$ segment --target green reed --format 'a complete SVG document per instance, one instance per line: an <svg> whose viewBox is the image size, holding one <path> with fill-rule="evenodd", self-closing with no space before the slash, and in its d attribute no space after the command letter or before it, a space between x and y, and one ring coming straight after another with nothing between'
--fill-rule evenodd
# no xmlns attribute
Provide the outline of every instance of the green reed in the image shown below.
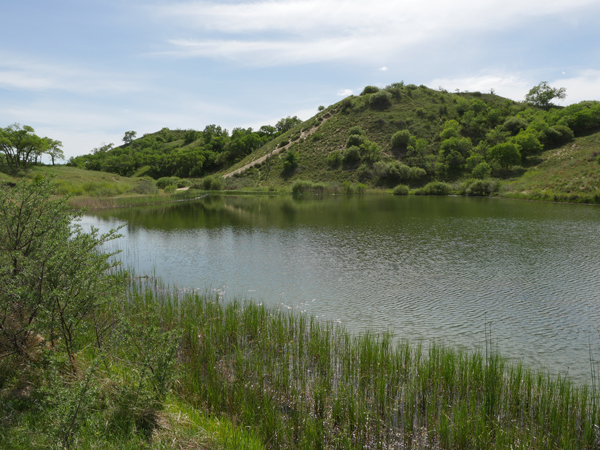
<svg viewBox="0 0 600 450"><path fill-rule="evenodd" d="M132 285L128 308L133 312L151 304L159 308L162 327L182 329L178 355L180 365L179 392L190 404L254 429L268 448L525 448L529 449L566 448L581 449L598 447L599 409L588 388L575 385L566 378L532 370L522 365L511 365L489 346L487 353L458 350L433 342L426 352L421 346L395 340L393 333L352 335L337 325L318 321L313 317L283 312L248 302L224 302L217 296L190 294L178 295L156 283L146 281Z"/></svg>

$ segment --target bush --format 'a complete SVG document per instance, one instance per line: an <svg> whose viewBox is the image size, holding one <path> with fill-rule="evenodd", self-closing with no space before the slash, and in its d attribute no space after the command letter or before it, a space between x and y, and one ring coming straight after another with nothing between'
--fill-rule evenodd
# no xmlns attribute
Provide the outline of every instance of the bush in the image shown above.
<svg viewBox="0 0 600 450"><path fill-rule="evenodd" d="M419 190L418 194L425 195L450 195L452 192L452 187L448 184L444 182L439 181L435 181L429 183Z"/></svg>
<svg viewBox="0 0 600 450"><path fill-rule="evenodd" d="M367 187L368 186L362 183L358 183L356 186L356 193L359 194L364 194L366 191Z"/></svg>
<svg viewBox="0 0 600 450"><path fill-rule="evenodd" d="M140 194L147 195L156 194L158 190L158 189L152 181L146 180L144 180L140 182L131 190L134 192Z"/></svg>
<svg viewBox="0 0 600 450"><path fill-rule="evenodd" d="M159 189L163 189L167 186L172 185L176 185L181 179L178 177L162 177L157 180L156 181L156 185Z"/></svg>
<svg viewBox="0 0 600 450"><path fill-rule="evenodd" d="M406 149L410 141L410 132L407 130L401 130L394 133L391 139L391 143L393 148Z"/></svg>
<svg viewBox="0 0 600 450"><path fill-rule="evenodd" d="M354 126L349 129L349 134L352 135L364 135L365 133L363 129L359 126Z"/></svg>
<svg viewBox="0 0 600 450"><path fill-rule="evenodd" d="M379 88L375 86L371 86L369 85L364 88L361 94L362 95L369 94L373 94L379 92Z"/></svg>
<svg viewBox="0 0 600 450"><path fill-rule="evenodd" d="M283 162L284 170L288 171L292 171L293 170L298 166L299 160L299 155L298 151L294 151L290 149L287 152L283 158Z"/></svg>
<svg viewBox="0 0 600 450"><path fill-rule="evenodd" d="M491 166L487 163L486 162L482 162L478 164L473 168L471 173L474 178L483 179L491 175L492 170Z"/></svg>
<svg viewBox="0 0 600 450"><path fill-rule="evenodd" d="M512 143L503 143L495 146L490 149L489 153L489 157L494 160L498 162L503 169L506 169L511 166L521 163L521 156L519 148L516 144Z"/></svg>
<svg viewBox="0 0 600 450"><path fill-rule="evenodd" d="M410 173L409 178L412 180L416 181L420 180L425 177L427 173L423 168L419 167L411 167L410 169Z"/></svg>
<svg viewBox="0 0 600 450"><path fill-rule="evenodd" d="M365 141L365 138L361 135L355 134L351 134L348 138L346 142L346 148L348 148L352 146L356 146L358 147L362 145Z"/></svg>
<svg viewBox="0 0 600 450"><path fill-rule="evenodd" d="M224 185L224 181L223 177L216 175L211 175L203 178L201 185L204 190L222 190Z"/></svg>
<svg viewBox="0 0 600 450"><path fill-rule="evenodd" d="M177 181L176 186L177 188L181 188L188 187L192 186L192 182L190 180L186 179L181 179Z"/></svg>
<svg viewBox="0 0 600 450"><path fill-rule="evenodd" d="M354 145L346 149L343 154L343 159L344 163L352 164L357 162L360 161L361 157L360 152L360 148Z"/></svg>
<svg viewBox="0 0 600 450"><path fill-rule="evenodd" d="M342 189L344 193L348 194L352 194L355 192L355 188L353 184L349 181L344 181L342 184Z"/></svg>
<svg viewBox="0 0 600 450"><path fill-rule="evenodd" d="M354 107L354 101L351 97L347 97L343 99L341 103L341 108L342 112L346 112Z"/></svg>
<svg viewBox="0 0 600 450"><path fill-rule="evenodd" d="M184 137L184 141L186 145L190 144L196 140L200 137L200 133L194 130L189 130L185 132Z"/></svg>
<svg viewBox="0 0 600 450"><path fill-rule="evenodd" d="M292 193L295 195L301 195L309 190L313 187L313 183L310 181L302 180L298 180L293 183L292 188Z"/></svg>
<svg viewBox="0 0 600 450"><path fill-rule="evenodd" d="M329 155L327 160L328 160L329 165L333 167L338 167L341 163L343 159L342 154L339 150L335 150Z"/></svg>
<svg viewBox="0 0 600 450"><path fill-rule="evenodd" d="M385 109L391 107L391 94L386 91L380 91L372 95L369 99L369 106L374 109Z"/></svg>
<svg viewBox="0 0 600 450"><path fill-rule="evenodd" d="M467 196L488 196L494 192L496 188L496 182L489 180L476 180L471 183L468 187L465 192Z"/></svg>
<svg viewBox="0 0 600 450"><path fill-rule="evenodd" d="M175 192L176 188L175 186L171 185L164 187L164 193L166 194L170 194Z"/></svg>
<svg viewBox="0 0 600 450"><path fill-rule="evenodd" d="M509 118L504 122L503 127L506 131L509 131L512 135L516 135L522 130L526 130L529 124L524 118L514 116Z"/></svg>
<svg viewBox="0 0 600 450"><path fill-rule="evenodd" d="M393 188L393 195L408 195L409 191L409 190L408 186L401 184L400 184Z"/></svg>

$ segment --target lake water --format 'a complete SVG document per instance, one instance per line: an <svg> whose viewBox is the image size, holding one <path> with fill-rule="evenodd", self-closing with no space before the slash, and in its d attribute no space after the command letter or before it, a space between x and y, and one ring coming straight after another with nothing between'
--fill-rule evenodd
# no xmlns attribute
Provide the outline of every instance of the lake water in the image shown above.
<svg viewBox="0 0 600 450"><path fill-rule="evenodd" d="M568 374L578 382L590 381L590 341L596 357L600 359L600 207L507 200L457 197L327 196L323 198L296 199L289 197L208 197L194 201L160 206L102 211L84 216L82 224L104 230L125 224L117 247L123 250L121 258L138 273L155 274L180 289L215 290L228 298L239 297L345 324L350 331L393 329L396 336L414 341L435 339L469 348L483 347L485 326L491 327L493 340L502 354L535 367Z"/></svg>

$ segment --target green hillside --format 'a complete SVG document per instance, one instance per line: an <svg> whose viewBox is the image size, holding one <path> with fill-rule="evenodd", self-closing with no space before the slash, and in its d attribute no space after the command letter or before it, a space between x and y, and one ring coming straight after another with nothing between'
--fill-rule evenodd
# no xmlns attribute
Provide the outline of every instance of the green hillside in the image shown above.
<svg viewBox="0 0 600 450"><path fill-rule="evenodd" d="M300 179L328 183L359 182L372 186L391 187L401 183L416 189L434 180L448 182L460 191L460 184L469 179L505 180L493 186L502 186L502 192L519 191L526 195L537 189L565 193L591 194L598 190L598 174L600 167L596 162L594 152L600 152L598 140L588 134L600 129L600 102L585 102L567 107L546 109L512 101L493 94L471 93L449 93L420 86L396 84L381 90L364 88L375 92L347 98L333 105L264 146L223 172L226 177L232 173L241 186L254 184L283 185ZM553 155L570 153L572 148L581 149L568 164L570 169L555 167ZM583 185L560 177L588 176ZM555 180L549 183L550 175L542 175L551 170ZM396 134L395 145L391 141ZM264 158L270 154L269 162Z"/></svg>
<svg viewBox="0 0 600 450"><path fill-rule="evenodd" d="M124 176L161 178L170 177L191 178L196 187L204 184L194 181L218 173L225 181L215 184L226 189L290 187L301 180L319 184L319 189L344 189L361 184L363 188L387 189L399 186L396 193L453 193L475 195L500 195L551 200L600 202L598 154L600 150L597 134L600 130L600 101L583 102L563 108L551 105L548 97L538 100L530 97L528 102L515 102L492 93L468 92L451 93L422 86L395 83L382 89L368 85L360 95L348 97L326 108L305 122L289 117L281 120L274 126L266 125L257 130L238 128L228 131L216 125L208 125L203 131L163 129L136 139L133 132L126 133L126 143L118 147L106 146L70 160L69 165L89 170L111 172ZM550 89L542 83L536 89Z"/></svg>

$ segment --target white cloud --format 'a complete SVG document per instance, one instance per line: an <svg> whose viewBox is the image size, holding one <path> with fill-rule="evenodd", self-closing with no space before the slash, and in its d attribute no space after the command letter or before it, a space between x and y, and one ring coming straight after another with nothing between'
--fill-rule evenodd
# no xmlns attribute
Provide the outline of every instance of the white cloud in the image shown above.
<svg viewBox="0 0 600 450"><path fill-rule="evenodd" d="M346 97L352 95L353 95L353 90L349 89L342 89L338 91L337 95L342 97Z"/></svg>
<svg viewBox="0 0 600 450"><path fill-rule="evenodd" d="M388 67L384 66L379 69L377 70L382 71L387 71L389 70Z"/></svg>
<svg viewBox="0 0 600 450"><path fill-rule="evenodd" d="M376 5L366 0L290 0L284 1L262 0L251 2L233 2L199 1L163 4L150 10L162 23L173 24L178 33L187 28L186 38L175 37L169 41L173 47L169 53L179 56L195 56L232 59L246 63L265 65L314 62L329 60L354 60L364 57L372 61L421 43L439 40L448 37L456 38L470 32L505 31L544 16L567 17L569 13L587 6L588 14L599 5L596 0L490 0L483 2L479 0L458 0L454 2L443 0L379 0Z"/></svg>
<svg viewBox="0 0 600 450"><path fill-rule="evenodd" d="M30 91L41 91L54 90L78 93L113 93L117 94L142 90L142 83L138 77L135 79L115 73L109 73L68 64L62 61L50 63L36 59L22 57L0 52L0 87L11 89Z"/></svg>
<svg viewBox="0 0 600 450"><path fill-rule="evenodd" d="M566 87L567 98L560 103L565 104L571 104L586 100L600 100L600 70L585 70L576 76L568 78L562 78L548 83L552 86L557 87Z"/></svg>

